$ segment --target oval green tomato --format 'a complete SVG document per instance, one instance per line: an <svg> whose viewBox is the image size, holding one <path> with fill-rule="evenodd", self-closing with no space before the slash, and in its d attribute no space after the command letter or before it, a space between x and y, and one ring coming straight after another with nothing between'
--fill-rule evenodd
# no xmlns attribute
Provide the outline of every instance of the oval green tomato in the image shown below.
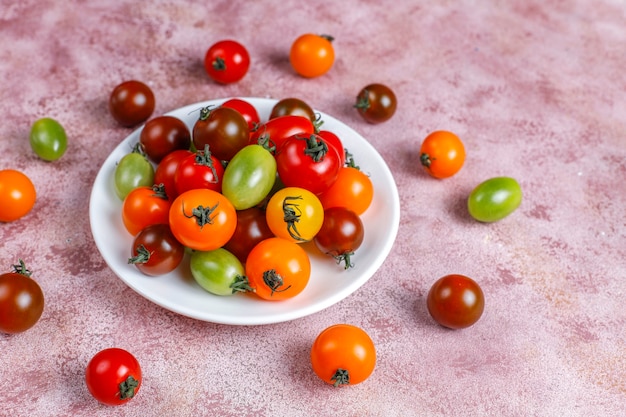
<svg viewBox="0 0 626 417"><path fill-rule="evenodd" d="M272 188L276 179L277 168L275 158L268 150L256 144L246 146L236 153L227 166L223 175L222 188L222 192L231 202L237 210L241 210L253 207L261 202L268 195Z"/></svg>
<svg viewBox="0 0 626 417"><path fill-rule="evenodd" d="M67 136L65 131L61 124L53 119L48 117L39 119L32 125L30 133L30 145L34 152L42 159L48 161L53 161L58 159L65 153L67 146Z"/></svg>
<svg viewBox="0 0 626 417"><path fill-rule="evenodd" d="M221 248L211 251L197 251L193 252L190 258L190 267L192 275L197 283L204 289L212 294L224 296L231 295L239 291L244 291L248 288L246 285L244 268L238 258L226 249Z"/></svg>
<svg viewBox="0 0 626 417"><path fill-rule="evenodd" d="M483 222L494 222L505 218L517 209L521 203L522 199L522 191L520 186L515 179L508 177L496 177L487 180L478 185L470 194L468 200L468 209L471 216L477 220Z"/></svg>
<svg viewBox="0 0 626 417"><path fill-rule="evenodd" d="M154 166L149 162L145 156L137 152L133 152L124 156L118 163L115 170L115 175L114 182L116 195L123 201L129 192L140 186L152 186L154 183Z"/></svg>

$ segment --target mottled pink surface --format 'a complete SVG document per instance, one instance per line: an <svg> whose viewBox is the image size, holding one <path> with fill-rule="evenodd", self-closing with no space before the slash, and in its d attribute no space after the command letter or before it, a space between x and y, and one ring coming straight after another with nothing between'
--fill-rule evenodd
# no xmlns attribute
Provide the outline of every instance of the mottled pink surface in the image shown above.
<svg viewBox="0 0 626 417"><path fill-rule="evenodd" d="M401 1L172 1L0 1L0 168L19 168L31 177L39 191L35 211L17 222L0 225L0 261L3 270L24 257L46 294L46 308L40 322L26 333L0 336L0 415L5 416L500 416L626 416L626 125L626 5L623 0ZM104 263L92 239L87 213L91 186L104 159L131 130L119 127L108 114L107 99L114 85L132 77L148 83L157 95L156 115L201 100L233 96L299 97L357 130L379 150L393 172L399 189L402 213L400 231L391 255L370 281L350 297L319 313L292 322L254 327L220 325L188 319L150 303L125 285ZM378 364L371 378L357 386L335 389L322 383L311 370L308 357L311 344L321 330L340 321L362 326L371 336L378 348ZM97 404L82 382L86 364L96 352L111 345L131 350L142 364L145 381L136 399L117 409ZM452 332L436 325L428 316L424 298L435 279L452 272L474 276L486 293L486 311L475 327ZM518 211L502 222L487 225L474 222L465 211L465 196L480 181L502 174L518 178L526 197ZM423 173L417 162L420 140L436 128L456 131L466 144L468 155L463 171L451 179L436 181ZM330 73L314 80L296 77L286 60L291 41L304 32L333 34L337 60ZM201 63L208 45L223 38L235 38L248 47L253 61L248 75L238 84L221 87L208 80ZM351 107L358 90L372 82L384 82L396 91L400 103L395 117L381 125L366 125ZM67 154L54 164L41 161L29 150L28 133L33 120L45 116L55 117L66 127L70 142Z"/></svg>

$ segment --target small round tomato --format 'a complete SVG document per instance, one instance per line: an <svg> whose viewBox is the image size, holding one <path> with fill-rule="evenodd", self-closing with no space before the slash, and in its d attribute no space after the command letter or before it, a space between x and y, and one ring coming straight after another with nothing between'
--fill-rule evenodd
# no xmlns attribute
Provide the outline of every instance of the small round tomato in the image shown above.
<svg viewBox="0 0 626 417"><path fill-rule="evenodd" d="M269 151L259 145L247 145L236 154L228 164L224 172L222 187L222 192L231 202L237 210L243 210L257 205L265 199L274 186L277 171L275 158Z"/></svg>
<svg viewBox="0 0 626 417"><path fill-rule="evenodd" d="M369 207L373 201L374 189L371 179L365 174L355 167L345 166L340 169L335 182L331 185L329 189L322 193L319 198L324 208L326 209L334 207L344 207L349 209L359 215L363 214Z"/></svg>
<svg viewBox="0 0 626 417"><path fill-rule="evenodd" d="M153 276L159 276L173 271L181 262L185 252L185 248L175 237L172 233L168 224L153 224L141 230L135 237L131 250L131 256L128 261L129 264L134 264L140 272L146 275Z"/></svg>
<svg viewBox="0 0 626 417"><path fill-rule="evenodd" d="M30 145L34 152L42 159L48 161L53 161L59 159L65 153L67 146L67 135L62 125L57 121L51 118L40 118L32 125L30 133Z"/></svg>
<svg viewBox="0 0 626 417"><path fill-rule="evenodd" d="M364 120L374 124L383 122L389 120L395 113L397 105L397 99L394 92L386 85L374 83L367 86L362 89L357 96L355 107Z"/></svg>
<svg viewBox="0 0 626 417"><path fill-rule="evenodd" d="M464 163L466 154L464 146L461 140L453 133L446 131L436 131L429 134L422 143L420 151L420 161L425 170L432 176L436 178L445 178L450 177L457 173L462 167Z"/></svg>
<svg viewBox="0 0 626 417"><path fill-rule="evenodd" d="M268 238L275 236L267 224L265 211L258 207L251 207L251 208L237 211L237 225L232 237L223 247L239 259L242 264L246 262L246 257L255 245Z"/></svg>
<svg viewBox="0 0 626 417"><path fill-rule="evenodd" d="M291 97L282 99L275 103L270 112L269 120L289 115L304 117L308 119L314 124L317 120L317 115L308 103L298 98Z"/></svg>
<svg viewBox="0 0 626 417"><path fill-rule="evenodd" d="M479 285L473 280L467 276L455 274L451 274L443 277L436 281L432 286L427 296L427 306L430 314L436 322L445 327L453 329L459 329L469 327L478 321L482 314L484 309L484 295Z"/></svg>
<svg viewBox="0 0 626 417"><path fill-rule="evenodd" d="M302 292L308 283L311 271L310 260L307 253L300 245L278 237L273 237L258 243L250 252L245 265L246 275L249 281L249 285L256 295L266 300L278 301L292 298Z"/></svg>
<svg viewBox="0 0 626 417"><path fill-rule="evenodd" d="M494 177L483 182L476 187L470 194L468 198L468 209L471 216L477 220L483 222L493 222L498 221L506 217L515 211L521 203L522 199L522 191L520 185L515 179L508 177Z"/></svg>
<svg viewBox="0 0 626 417"><path fill-rule="evenodd" d="M314 242L317 248L323 253L335 258L339 264L344 261L344 268L347 269L354 266L351 259L355 252L362 244L364 237L364 227L360 217L351 210L341 207L334 207L325 210L323 223L320 229L314 238Z"/></svg>
<svg viewBox="0 0 626 417"><path fill-rule="evenodd" d="M244 118L248 124L249 132L253 132L258 126L261 123L260 118L256 109L252 104L245 100L236 98L232 98L224 102L221 106L230 108L235 110L239 112Z"/></svg>
<svg viewBox="0 0 626 417"><path fill-rule="evenodd" d="M249 68L250 62L250 57L246 48L241 44L233 40L222 40L214 44L207 50L204 61L205 70L210 77L215 81L221 84L227 84L239 81L245 76Z"/></svg>
<svg viewBox="0 0 626 417"><path fill-rule="evenodd" d="M152 115L155 107L155 97L150 87L140 81L130 80L117 85L112 92L109 99L109 110L114 119L121 125L125 127L132 127L144 122Z"/></svg>
<svg viewBox="0 0 626 417"><path fill-rule="evenodd" d="M218 107L213 109L207 108L200 109L200 114L199 119L195 122L192 133L194 147L199 150L209 145L211 151L219 160L228 161L241 149L245 146L249 144L250 132L249 134L248 124L242 115L236 110L226 107Z"/></svg>
<svg viewBox="0 0 626 417"><path fill-rule="evenodd" d="M154 162L158 163L168 154L176 150L188 150L191 143L191 134L185 123L181 120L172 116L164 115L152 119L147 122L141 131L139 141L145 154Z"/></svg>
<svg viewBox="0 0 626 417"><path fill-rule="evenodd" d="M321 227L324 220L324 210L322 205L317 196L305 189L297 187L287 187L279 190L271 197L266 207L266 220L271 231L277 236L290 241L298 243L310 241L317 234Z"/></svg>
<svg viewBox="0 0 626 417"><path fill-rule="evenodd" d="M332 44L333 38L327 35L307 34L303 34L296 39L292 44L289 57L290 62L296 73L304 77L310 78L320 76L328 72L334 63L334 48Z"/></svg>
<svg viewBox="0 0 626 417"><path fill-rule="evenodd" d="M213 250L221 247L229 241L235 231L237 218L235 209L228 199L219 192L208 189L193 189L180 194L173 202L170 208L169 222L172 232L183 245L191 249L203 251Z"/></svg>
<svg viewBox="0 0 626 417"><path fill-rule="evenodd" d="M136 188L129 193L124 200L122 206L122 217L123 223L128 232L134 236L147 226L155 224L167 224L169 220L169 210L171 203L164 191L164 186L155 185L151 187L144 186Z"/></svg>
<svg viewBox="0 0 626 417"><path fill-rule="evenodd" d="M336 387L347 385L355 385L367 380L374 370L376 363L376 351L374 343L368 334L361 328L347 324L337 324L327 328L318 335L312 346L310 358L313 370L321 380Z"/></svg>
<svg viewBox="0 0 626 417"><path fill-rule="evenodd" d="M13 266L14 272L0 274L0 331L6 333L19 333L28 330L36 324L42 315L44 307L44 295L39 285L30 277L31 273L26 267L23 261L20 260L20 264Z"/></svg>
<svg viewBox="0 0 626 417"><path fill-rule="evenodd" d="M123 201L130 192L134 189L141 186L152 186L154 183L154 167L143 154L138 145L134 147L132 152L126 155L120 160L116 166L114 174L114 183L116 195Z"/></svg>
<svg viewBox="0 0 626 417"><path fill-rule="evenodd" d="M193 155L193 152L186 150L176 150L165 156L159 163L156 168L154 176L154 183L158 185L163 185L164 190L169 199L173 201L178 194L176 190L175 179L175 175L179 165L182 160L191 155Z"/></svg>
<svg viewBox="0 0 626 417"><path fill-rule="evenodd" d="M86 385L89 391L95 399L104 404L113 406L124 404L134 397L141 387L142 379L142 372L138 361L133 355L124 349L116 348L109 348L101 351L94 355L86 367L85 376Z"/></svg>
<svg viewBox="0 0 626 417"><path fill-rule="evenodd" d="M319 130L318 134L328 145L330 147L334 148L339 156L340 160L340 165L343 166L346 164L346 150L343 146L341 139L335 133L325 130Z"/></svg>
<svg viewBox="0 0 626 417"><path fill-rule="evenodd" d="M297 134L286 140L276 153L277 171L283 183L289 187L302 187L317 195L322 194L334 183L341 168L340 157L335 149L328 146L323 138L317 134L303 135Z"/></svg>
<svg viewBox="0 0 626 417"><path fill-rule="evenodd" d="M274 154L280 149L286 140L296 134L309 135L315 133L315 126L311 120L306 117L295 115L284 115L270 119L266 122L258 126L255 131L251 133L249 144L260 144Z"/></svg>
<svg viewBox="0 0 626 417"><path fill-rule="evenodd" d="M204 188L220 192L221 193L224 173L224 168L218 158L214 156L210 150L207 144L203 150L199 150L194 154L189 155L179 163L174 176L175 189L177 195L189 190Z"/></svg>
<svg viewBox="0 0 626 417"><path fill-rule="evenodd" d="M226 296L251 290L247 283L244 267L237 257L224 248L220 248L210 251L195 251L191 254L190 261L190 267L193 278L203 289L215 295Z"/></svg>
<svg viewBox="0 0 626 417"><path fill-rule="evenodd" d="M25 174L20 171L9 169L4 169L0 171L0 200L3 204L0 204L0 222L12 222L24 216L31 211L35 204L36 198L36 190L31 180Z"/></svg>

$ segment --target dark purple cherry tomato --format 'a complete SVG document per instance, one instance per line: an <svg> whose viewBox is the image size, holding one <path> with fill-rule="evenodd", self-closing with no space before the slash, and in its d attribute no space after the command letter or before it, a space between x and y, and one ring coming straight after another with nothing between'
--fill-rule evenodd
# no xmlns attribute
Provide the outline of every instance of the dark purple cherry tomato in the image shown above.
<svg viewBox="0 0 626 417"><path fill-rule="evenodd" d="M397 104L397 100L393 91L388 87L382 84L370 84L362 89L359 93L357 97L355 106L363 119L370 123L376 124L386 121L392 117L396 110Z"/></svg>
<svg viewBox="0 0 626 417"><path fill-rule="evenodd" d="M236 110L227 107L207 108L202 108L199 118L194 125L193 130L193 143L197 149L204 149L205 145L209 145L212 154L220 160L229 161L240 150L245 146L249 144L249 131L248 124L243 116Z"/></svg>
<svg viewBox="0 0 626 417"><path fill-rule="evenodd" d="M146 155L153 161L158 163L168 154L176 150L188 150L191 143L191 134L185 123L181 120L172 116L164 115L152 119L147 122L141 131L139 141Z"/></svg>
<svg viewBox="0 0 626 417"><path fill-rule="evenodd" d="M312 108L303 100L296 98L286 98L278 101L273 107L270 114L269 119L287 115L292 115L306 117L312 122L317 122L317 116Z"/></svg>
<svg viewBox="0 0 626 417"><path fill-rule="evenodd" d="M265 211L258 207L251 208L237 211L237 225L234 233L230 240L224 247L226 249L238 258L241 263L244 264L249 253L256 244L266 239L274 236L272 232L267 224Z"/></svg>
<svg viewBox="0 0 626 417"><path fill-rule="evenodd" d="M162 275L172 271L181 263L185 250L184 246L176 239L172 233L168 224L156 224L147 227L137 234L134 240L131 252L131 257L128 261L129 264L134 264L144 275L155 276Z"/></svg>
<svg viewBox="0 0 626 417"><path fill-rule="evenodd" d="M473 280L467 276L456 274L452 274L443 277L436 281L432 286L427 297L427 307L430 314L436 322L445 327L453 329L459 329L469 327L478 321L482 314L484 309L484 295L479 285Z"/></svg>
<svg viewBox="0 0 626 417"><path fill-rule="evenodd" d="M352 267L351 257L362 244L364 237L364 226L359 216L349 209L342 207L335 207L324 210L324 220L321 228L314 238L314 243L320 251L335 258L338 263L344 262L344 269Z"/></svg>
<svg viewBox="0 0 626 417"><path fill-rule="evenodd" d="M4 273L0 275L0 332L13 334L22 332L28 330L36 324L42 315L44 307L44 295L39 285L30 276L30 272L26 267L23 261L20 260L20 264L13 266L15 272Z"/></svg>
<svg viewBox="0 0 626 417"><path fill-rule="evenodd" d="M119 124L125 127L132 127L144 122L152 115L155 107L155 98L151 89L145 84L139 81L131 80L122 83L115 87L110 96L109 101L109 108L112 116Z"/></svg>

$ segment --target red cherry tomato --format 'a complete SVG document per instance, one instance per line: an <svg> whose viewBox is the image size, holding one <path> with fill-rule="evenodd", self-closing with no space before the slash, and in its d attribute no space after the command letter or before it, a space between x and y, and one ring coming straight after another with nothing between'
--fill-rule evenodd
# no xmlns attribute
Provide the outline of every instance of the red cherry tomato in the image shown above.
<svg viewBox="0 0 626 417"><path fill-rule="evenodd" d="M305 117L293 115L283 115L269 120L261 125L257 126L256 130L251 134L249 143L254 144L261 144L274 153L280 148L287 139L294 135L299 134L307 135L315 133L315 127L312 121Z"/></svg>
<svg viewBox="0 0 626 417"><path fill-rule="evenodd" d="M203 150L199 150L194 154L189 155L179 162L174 178L175 185L177 196L188 190L203 188L221 192L224 169L221 163L209 150L208 146Z"/></svg>
<svg viewBox="0 0 626 417"><path fill-rule="evenodd" d="M205 57L204 64L207 74L215 81L222 84L227 84L239 81L246 75L250 64L250 57L246 48L241 44L233 40L222 40L212 45L207 51Z"/></svg>
<svg viewBox="0 0 626 417"><path fill-rule="evenodd" d="M156 186L151 187L143 186L133 189L124 199L122 207L122 217L123 223L129 233L134 236L147 226L154 224L168 224L168 220L171 201L165 193L164 187Z"/></svg>
<svg viewBox="0 0 626 417"><path fill-rule="evenodd" d="M453 329L459 329L469 327L478 321L482 314L484 309L484 295L479 285L472 279L463 275L453 274L442 277L433 284L427 296L427 303L428 311L436 322L445 327Z"/></svg>
<svg viewBox="0 0 626 417"><path fill-rule="evenodd" d="M87 388L95 399L104 404L113 406L124 404L134 397L141 387L142 379L142 372L138 361L132 354L125 350L118 348L109 348L99 352L91 359L86 368L85 377Z"/></svg>
<svg viewBox="0 0 626 417"><path fill-rule="evenodd" d="M188 150L176 150L165 156L157 166L154 175L154 184L160 185L162 184L165 192L169 199L173 201L178 194L176 190L175 179L176 171L181 161L187 157L195 154Z"/></svg>
<svg viewBox="0 0 626 417"><path fill-rule="evenodd" d="M260 123L260 118L256 109L252 104L244 100L236 98L233 98L226 101L222 104L223 107L227 107L235 110L239 112L244 118L248 124L249 130L252 133Z"/></svg>

